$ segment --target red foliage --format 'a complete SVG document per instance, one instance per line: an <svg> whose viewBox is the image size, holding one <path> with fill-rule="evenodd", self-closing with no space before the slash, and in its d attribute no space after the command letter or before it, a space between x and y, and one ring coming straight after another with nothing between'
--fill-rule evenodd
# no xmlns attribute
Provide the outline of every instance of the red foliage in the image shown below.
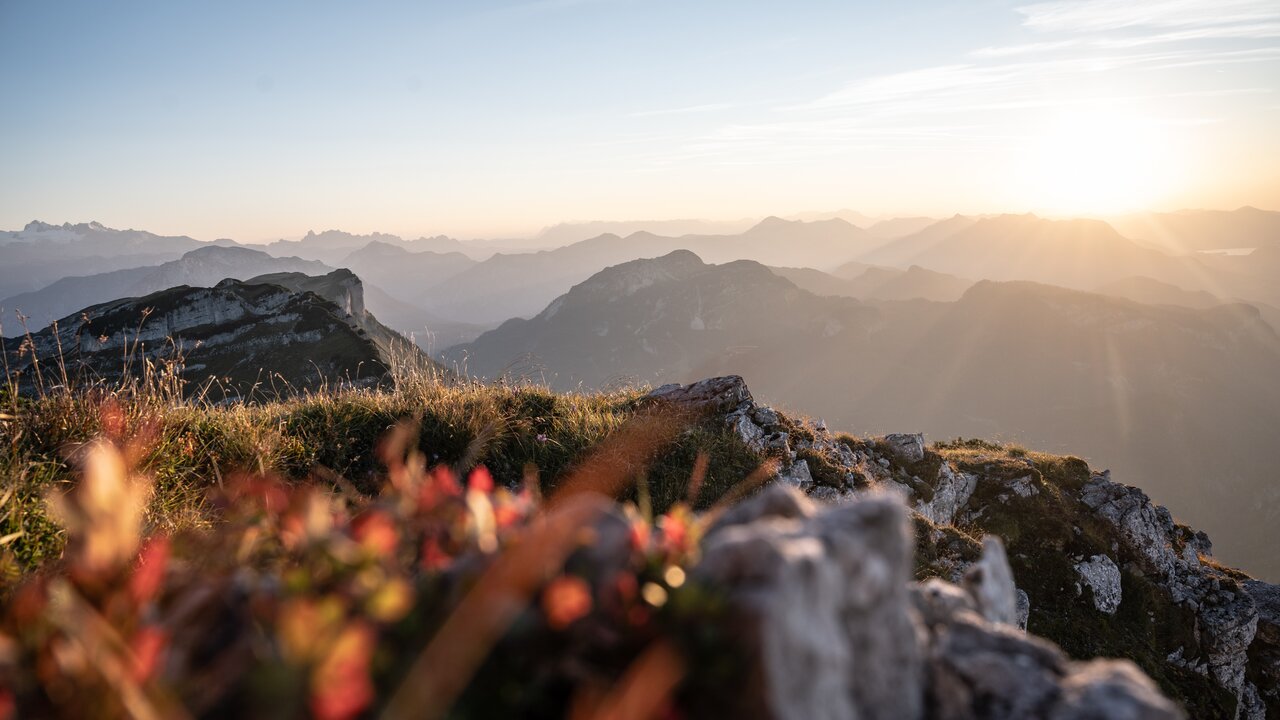
<svg viewBox="0 0 1280 720"><path fill-rule="evenodd" d="M310 707L314 716L323 720L345 720L356 716L372 702L375 696L375 690L369 675L369 669L376 643L376 637L372 628L363 623L354 623L343 630L325 658L316 668L312 675Z"/></svg>
<svg viewBox="0 0 1280 720"><path fill-rule="evenodd" d="M141 551L135 568L129 579L129 592L135 603L142 604L153 600L161 588L171 551L171 544L167 535L157 535L147 540Z"/></svg>
<svg viewBox="0 0 1280 720"><path fill-rule="evenodd" d="M565 575L557 578L549 583L543 593L542 606L549 626L556 630L562 630L589 613L592 607L591 588L585 580L575 576Z"/></svg>

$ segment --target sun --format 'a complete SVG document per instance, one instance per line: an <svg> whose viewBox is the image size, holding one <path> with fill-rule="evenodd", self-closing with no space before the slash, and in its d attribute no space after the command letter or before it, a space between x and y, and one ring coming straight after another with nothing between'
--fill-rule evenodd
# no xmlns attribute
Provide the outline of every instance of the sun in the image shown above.
<svg viewBox="0 0 1280 720"><path fill-rule="evenodd" d="M1057 115L1030 138L1025 157L1026 192L1031 206L1046 212L1068 214L1105 214L1147 209L1167 194L1172 183L1171 146L1161 123L1135 115L1098 109Z"/></svg>

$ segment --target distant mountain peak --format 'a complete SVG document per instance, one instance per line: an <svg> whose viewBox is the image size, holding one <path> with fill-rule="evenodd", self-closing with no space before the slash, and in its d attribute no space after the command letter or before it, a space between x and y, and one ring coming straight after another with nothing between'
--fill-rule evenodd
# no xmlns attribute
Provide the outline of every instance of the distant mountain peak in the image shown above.
<svg viewBox="0 0 1280 720"><path fill-rule="evenodd" d="M709 267L698 255L688 250L680 249L659 257L634 260L604 269L573 288L569 293L576 297L589 297L594 300L605 299L611 300L630 295L641 289L664 281L687 277L703 271Z"/></svg>
<svg viewBox="0 0 1280 720"><path fill-rule="evenodd" d="M765 231L776 230L793 227L804 223L799 220L792 221L776 216L768 216L745 232L749 234Z"/></svg>
<svg viewBox="0 0 1280 720"><path fill-rule="evenodd" d="M765 233L807 229L827 229L836 228L849 231L860 231L858 227L844 218L836 217L808 220L799 219L791 220L775 216L770 216L765 218L745 232L744 235L756 235Z"/></svg>

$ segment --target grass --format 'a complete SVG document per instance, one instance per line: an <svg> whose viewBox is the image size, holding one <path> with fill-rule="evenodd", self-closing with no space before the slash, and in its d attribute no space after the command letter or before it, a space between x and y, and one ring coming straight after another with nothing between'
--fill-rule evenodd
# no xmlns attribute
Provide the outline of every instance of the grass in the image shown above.
<svg viewBox="0 0 1280 720"><path fill-rule="evenodd" d="M487 467L499 484L515 488L531 472L538 474L541 492L550 494L580 459L638 414L643 390L629 388L606 393L553 393L542 387L480 384L425 374L402 378L393 389L343 387L261 402L216 403L148 385L52 392L36 397L3 396L7 419L0 426L0 492L9 496L0 511L0 537L14 536L0 551L4 564L25 573L58 556L64 537L43 510L47 494L68 490L75 475L75 450L98 436L135 439L139 446L138 470L155 479L155 491L146 514L148 528L168 532L205 525L216 519L206 506L205 495L226 478L245 473L274 475L292 483L348 484L367 496L379 491L382 469L377 456L379 444L395 426L407 422L415 428L417 448L431 465L443 464L463 475L479 464ZM646 470L650 508L659 514L685 498L695 459L706 454L708 470L694 501L704 509L756 468L761 460L725 426L693 423Z"/></svg>

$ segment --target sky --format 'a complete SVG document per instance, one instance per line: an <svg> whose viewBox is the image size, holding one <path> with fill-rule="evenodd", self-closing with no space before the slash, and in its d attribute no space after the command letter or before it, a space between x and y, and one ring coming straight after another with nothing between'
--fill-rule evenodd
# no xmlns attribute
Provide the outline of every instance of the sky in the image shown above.
<svg viewBox="0 0 1280 720"><path fill-rule="evenodd" d="M952 2L549 0L441 2L79 2L0 0L0 229L18 229L31 220L84 222L250 242L302 236L308 229L465 237L521 237L562 221L692 218L729 219L850 208L874 216L1001 212L1103 216L1148 209L1261 207L1280 210L1280 9L1276 0L1081 0Z"/></svg>

